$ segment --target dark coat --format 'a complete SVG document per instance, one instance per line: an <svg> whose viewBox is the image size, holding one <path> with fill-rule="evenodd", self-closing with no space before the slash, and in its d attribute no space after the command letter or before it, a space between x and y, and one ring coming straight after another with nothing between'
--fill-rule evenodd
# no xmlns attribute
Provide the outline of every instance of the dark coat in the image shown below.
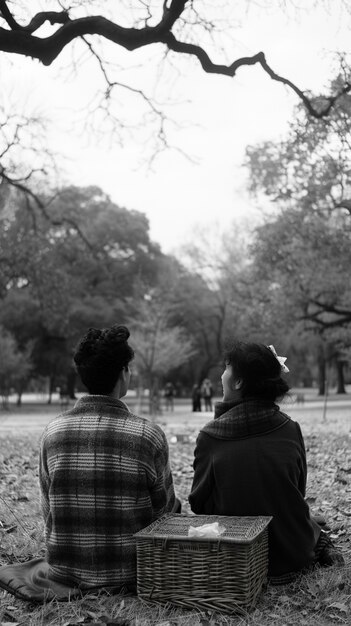
<svg viewBox="0 0 351 626"><path fill-rule="evenodd" d="M200 431L196 444L194 466L194 479L189 500L192 511L198 514L243 516L270 515L274 517L269 526L269 576L279 576L308 567L314 560L314 548L319 538L320 528L310 517L309 508L304 499L307 473L305 448L300 426L279 410L275 403L246 399L231 403L216 403L215 418Z"/></svg>

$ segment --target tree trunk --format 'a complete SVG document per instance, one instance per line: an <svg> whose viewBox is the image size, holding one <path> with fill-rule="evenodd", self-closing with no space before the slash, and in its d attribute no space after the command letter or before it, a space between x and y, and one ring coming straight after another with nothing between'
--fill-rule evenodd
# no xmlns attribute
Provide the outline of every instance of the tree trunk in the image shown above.
<svg viewBox="0 0 351 626"><path fill-rule="evenodd" d="M29 378L25 379L23 379L19 381L15 389L17 394L17 397L16 404L19 407L23 406L22 405L22 397L24 390L25 390L29 380Z"/></svg>
<svg viewBox="0 0 351 626"><path fill-rule="evenodd" d="M74 400L76 399L75 395L75 391L76 371L72 368L68 371L66 379L66 390L67 394L70 399Z"/></svg>
<svg viewBox="0 0 351 626"><path fill-rule="evenodd" d="M326 386L326 361L324 355L323 349L322 348L318 350L318 395L323 395L325 394Z"/></svg>
<svg viewBox="0 0 351 626"><path fill-rule="evenodd" d="M337 389L336 393L339 394L344 394L346 393L344 377L344 362L340 361L336 361L337 382Z"/></svg>
<svg viewBox="0 0 351 626"><path fill-rule="evenodd" d="M55 382L56 378L55 374L51 374L49 378L49 392L47 404L51 405L52 401L52 394L54 393L55 389Z"/></svg>
<svg viewBox="0 0 351 626"><path fill-rule="evenodd" d="M136 414L140 416L142 415L142 409L144 393L144 387L143 383L139 380L137 388L137 401L135 411Z"/></svg>
<svg viewBox="0 0 351 626"><path fill-rule="evenodd" d="M195 382L200 385L201 385L204 379L209 377L209 372L212 367L213 367L214 363L214 361L210 359L208 359L202 366L200 370L197 378Z"/></svg>
<svg viewBox="0 0 351 626"><path fill-rule="evenodd" d="M10 407L9 406L9 397L7 393L5 392L3 392L2 395L2 406L3 410L9 411Z"/></svg>
<svg viewBox="0 0 351 626"><path fill-rule="evenodd" d="M160 399L159 382L158 377L150 377L149 392L149 413L153 421L158 414L162 414L162 410L160 404Z"/></svg>

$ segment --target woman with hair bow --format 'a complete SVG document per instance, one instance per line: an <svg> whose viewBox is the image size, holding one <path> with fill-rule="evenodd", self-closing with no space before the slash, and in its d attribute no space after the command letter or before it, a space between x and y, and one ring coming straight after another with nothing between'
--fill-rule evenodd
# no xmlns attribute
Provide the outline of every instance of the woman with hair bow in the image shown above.
<svg viewBox="0 0 351 626"><path fill-rule="evenodd" d="M304 441L299 424L282 412L276 402L287 394L290 387L282 375L289 371L285 364L286 357L278 357L273 346L252 343L236 342L225 352L225 369L222 376L223 401L216 404L214 419L205 425L198 435L195 451L193 484L189 499L192 511L198 514L238 516L268 515L274 517L269 525L269 578L276 584L290 582L302 570L307 570L315 564L330 565L335 562L342 564L344 559L311 515L305 497L307 470Z"/></svg>

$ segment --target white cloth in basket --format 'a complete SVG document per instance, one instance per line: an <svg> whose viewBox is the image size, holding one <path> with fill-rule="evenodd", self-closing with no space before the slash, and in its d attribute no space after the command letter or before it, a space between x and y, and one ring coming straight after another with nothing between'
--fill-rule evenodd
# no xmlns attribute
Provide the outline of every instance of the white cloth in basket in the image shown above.
<svg viewBox="0 0 351 626"><path fill-rule="evenodd" d="M221 535L225 532L226 528L224 526L220 526L218 522L206 524L196 527L190 526L188 530L188 536L191 537L216 538Z"/></svg>

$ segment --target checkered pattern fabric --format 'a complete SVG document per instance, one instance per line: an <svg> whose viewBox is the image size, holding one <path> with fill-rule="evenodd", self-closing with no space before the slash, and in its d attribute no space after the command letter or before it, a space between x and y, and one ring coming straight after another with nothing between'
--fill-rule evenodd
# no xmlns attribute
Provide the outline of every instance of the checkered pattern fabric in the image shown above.
<svg viewBox="0 0 351 626"><path fill-rule="evenodd" d="M215 411L214 420L210 421L202 429L202 431L217 439L244 439L248 437L263 435L276 430L291 420L287 415L281 412L279 406L272 402L254 398L246 398L235 402L217 402L215 405Z"/></svg>
<svg viewBox="0 0 351 626"><path fill-rule="evenodd" d="M54 578L59 581L86 586L108 585L117 586L136 583L136 549L133 534L149 524L174 506L175 497L168 456L168 445L163 431L145 419L131 414L124 403L107 396L85 396L78 401L74 408L57 417L46 427L41 440L39 475L42 508L45 524L47 557Z"/></svg>

